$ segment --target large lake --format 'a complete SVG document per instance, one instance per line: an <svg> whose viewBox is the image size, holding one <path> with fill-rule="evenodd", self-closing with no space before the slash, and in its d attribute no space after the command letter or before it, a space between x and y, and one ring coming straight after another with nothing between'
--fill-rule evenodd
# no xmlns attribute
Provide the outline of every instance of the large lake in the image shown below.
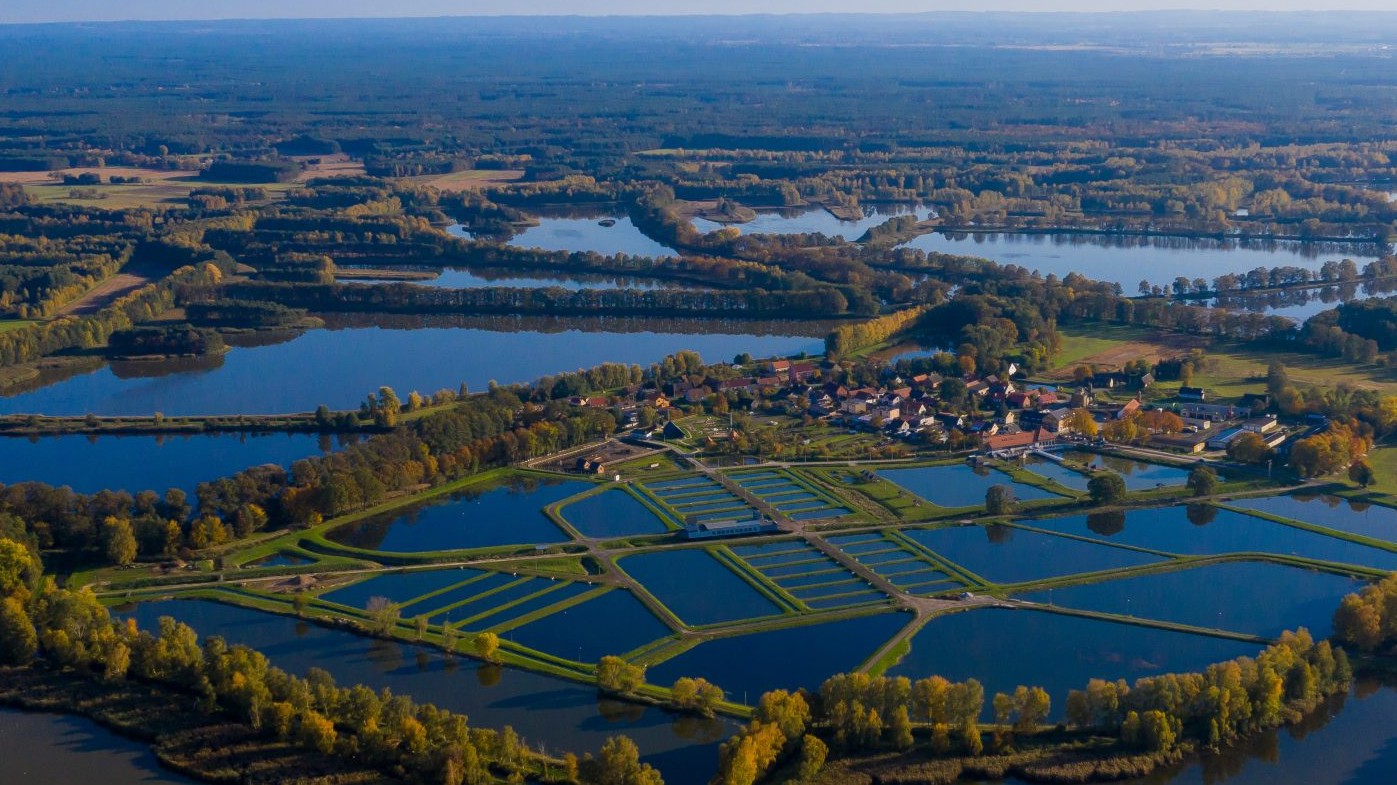
<svg viewBox="0 0 1397 785"><path fill-rule="evenodd" d="M832 237L839 237L849 241L856 241L869 229L882 224L896 216L915 213L919 220L925 220L933 212L928 208L915 208L905 205L880 205L865 208L865 217L856 221L840 220L823 207L759 212L754 220L740 224L725 224L699 218L693 220L694 227L705 233L720 230L730 226L738 228L744 235L759 234L807 234L820 233Z"/></svg>
<svg viewBox="0 0 1397 785"><path fill-rule="evenodd" d="M597 217L567 217L545 216L538 219L538 225L526 229L509 241L510 245L525 248L538 248L548 251L590 251L605 255L627 254L635 256L661 257L676 256L675 251L642 233L627 216L602 215ZM614 225L603 226L601 220L614 221Z"/></svg>
<svg viewBox="0 0 1397 785"><path fill-rule="evenodd" d="M267 464L289 465L297 460L331 450L338 444L336 439L315 434L261 434L156 435L106 436L68 435L38 438L0 437L0 485L33 480L55 486L68 486L80 493L93 493L105 489L130 491L180 489L192 496L198 483L222 478L249 467Z"/></svg>
<svg viewBox="0 0 1397 785"><path fill-rule="evenodd" d="M57 783L101 783L105 785L186 785L196 782L162 768L147 745L121 737L85 718L0 709L0 783L7 785L51 785Z"/></svg>
<svg viewBox="0 0 1397 785"><path fill-rule="evenodd" d="M1317 270L1327 261L1354 260L1359 267L1378 258L1380 249L1370 245L1356 244L1341 249L1295 242L1250 242L1158 237L1108 237L1080 234L982 233L949 233L935 232L918 237L905 246L932 252L981 257L1061 277L1073 271L1092 279L1118 283L1127 295L1135 295L1142 278L1166 287L1178 276L1211 280L1225 273L1244 273L1259 267L1294 266Z"/></svg>
<svg viewBox="0 0 1397 785"><path fill-rule="evenodd" d="M403 284L445 289L508 288L559 288L575 291L585 289L629 289L652 290L664 288L681 288L683 284L650 279L596 275L581 275L559 276L542 273L535 275L528 269L507 270L492 268L480 268L473 270L461 268L422 268L422 272L437 273L434 277L414 280L350 277L340 277L338 282L350 284ZM391 269L402 270L401 265ZM354 268L341 266L341 270Z"/></svg>
<svg viewBox="0 0 1397 785"><path fill-rule="evenodd" d="M414 390L427 394L468 384L471 390L483 390L492 379L502 383L528 382L545 375L614 362L647 365L679 350L695 350L710 362L728 361L743 351L758 357L822 352L826 324L790 323L581 320L542 323L538 320L461 320L464 326L438 327L432 319L374 320L339 322L357 326L312 330L273 345L233 348L217 362L191 369L175 364L163 375L159 366L146 364L141 375L125 375L120 366L109 365L41 388L0 399L0 413L36 413L52 415L150 415L268 414L310 411L322 403L334 409L352 409L382 385L392 386L402 398Z"/></svg>

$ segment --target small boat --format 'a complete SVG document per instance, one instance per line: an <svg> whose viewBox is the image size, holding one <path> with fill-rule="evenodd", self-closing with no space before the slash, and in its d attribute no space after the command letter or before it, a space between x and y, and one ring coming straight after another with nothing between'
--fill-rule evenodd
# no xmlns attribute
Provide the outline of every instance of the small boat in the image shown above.
<svg viewBox="0 0 1397 785"><path fill-rule="evenodd" d="M616 219L607 218L599 221L599 225L607 228L614 227L617 223Z"/></svg>

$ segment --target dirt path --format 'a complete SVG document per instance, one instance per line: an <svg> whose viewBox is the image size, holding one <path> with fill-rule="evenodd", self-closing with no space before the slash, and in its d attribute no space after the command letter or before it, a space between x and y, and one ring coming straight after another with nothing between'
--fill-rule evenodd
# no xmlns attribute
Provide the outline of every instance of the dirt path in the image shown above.
<svg viewBox="0 0 1397 785"><path fill-rule="evenodd" d="M133 272L122 272L108 279L82 296L59 309L54 316L80 316L90 314L100 310L121 297L155 280L155 279Z"/></svg>

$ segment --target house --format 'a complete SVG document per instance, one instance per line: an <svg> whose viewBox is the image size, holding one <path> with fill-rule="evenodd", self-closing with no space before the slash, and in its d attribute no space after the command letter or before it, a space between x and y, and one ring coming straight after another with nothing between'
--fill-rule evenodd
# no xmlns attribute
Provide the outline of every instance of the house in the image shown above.
<svg viewBox="0 0 1397 785"><path fill-rule="evenodd" d="M803 382L808 380L815 376L818 371L818 366L811 363L794 364L789 368L788 377L791 383Z"/></svg>
<svg viewBox="0 0 1397 785"><path fill-rule="evenodd" d="M1275 415L1270 415L1246 420L1240 426L1242 430L1260 434L1266 434L1278 428L1278 423Z"/></svg>
<svg viewBox="0 0 1397 785"><path fill-rule="evenodd" d="M760 377L756 381L758 387L775 388L782 386L782 381L780 377L772 376Z"/></svg>
<svg viewBox="0 0 1397 785"><path fill-rule="evenodd" d="M1230 420L1249 415L1251 409L1244 409L1240 407L1228 404L1184 403L1177 406L1177 413L1184 418L1208 419L1214 421Z"/></svg>
<svg viewBox="0 0 1397 785"><path fill-rule="evenodd" d="M1225 450L1237 438L1248 431L1239 428L1230 428L1206 440L1207 449L1212 450Z"/></svg>
<svg viewBox="0 0 1397 785"><path fill-rule="evenodd" d="M661 432L661 437L666 440L687 438L687 434L678 426L672 421L666 422Z"/></svg>
<svg viewBox="0 0 1397 785"><path fill-rule="evenodd" d="M1181 401L1202 402L1206 400L1206 392L1204 388L1187 386L1180 386L1177 398Z"/></svg>
<svg viewBox="0 0 1397 785"><path fill-rule="evenodd" d="M984 449L991 452L995 452L1003 450L1024 449L1039 444L1048 443L1055 440L1056 436L1042 429L1025 430L1014 433L997 434L987 437L983 442Z"/></svg>
<svg viewBox="0 0 1397 785"><path fill-rule="evenodd" d="M749 378L740 378L723 381L720 386L720 392L745 392L750 391L753 387L753 380Z"/></svg>
<svg viewBox="0 0 1397 785"><path fill-rule="evenodd" d="M1050 410L1042 413L1041 427L1049 432L1058 433L1064 433L1068 430L1065 424L1066 420L1070 414L1070 409L1064 407Z"/></svg>
<svg viewBox="0 0 1397 785"><path fill-rule="evenodd" d="M1180 433L1182 434L1156 435L1149 438L1148 442L1150 446L1187 453L1199 453L1204 450L1207 439L1207 434L1198 434Z"/></svg>
<svg viewBox="0 0 1397 785"><path fill-rule="evenodd" d="M989 383L983 380L974 380L966 384L967 393L983 397L989 392Z"/></svg>
<svg viewBox="0 0 1397 785"><path fill-rule="evenodd" d="M686 390L683 395L686 402L691 403L698 403L703 401L710 392L707 388L701 386L697 387L691 387Z"/></svg>
<svg viewBox="0 0 1397 785"><path fill-rule="evenodd" d="M1030 401L1030 397L1028 393L1023 391L1016 391L1005 396L1005 405L1014 409L1022 409L1027 407Z"/></svg>
<svg viewBox="0 0 1397 785"><path fill-rule="evenodd" d="M788 360L783 359L770 361L766 366L767 371L772 374L789 373L792 363Z"/></svg>
<svg viewBox="0 0 1397 785"><path fill-rule="evenodd" d="M1141 404L1139 398L1133 398L1120 408L1115 414L1115 420L1126 420L1140 410Z"/></svg>
<svg viewBox="0 0 1397 785"><path fill-rule="evenodd" d="M966 416L954 413L937 413L935 418L942 428L948 431L956 429L963 429L966 424Z"/></svg>
<svg viewBox="0 0 1397 785"><path fill-rule="evenodd" d="M942 375L934 373L921 374L917 376L913 377L912 381L914 385L924 390L933 391L938 390L943 380Z"/></svg>
<svg viewBox="0 0 1397 785"><path fill-rule="evenodd" d="M1037 397L1037 402L1039 406L1046 407L1059 403L1060 399L1057 393L1052 390L1040 390Z"/></svg>
<svg viewBox="0 0 1397 785"><path fill-rule="evenodd" d="M1140 389L1145 389L1153 385L1156 381L1154 375L1151 373L1146 373L1137 380L1138 385Z"/></svg>
<svg viewBox="0 0 1397 785"><path fill-rule="evenodd" d="M1070 398L1069 405L1074 408L1083 408L1091 406L1094 400L1094 397L1090 388L1083 387L1077 389Z"/></svg>
<svg viewBox="0 0 1397 785"><path fill-rule="evenodd" d="M573 469L579 473L601 475L606 473L606 464L595 456L577 458Z"/></svg>

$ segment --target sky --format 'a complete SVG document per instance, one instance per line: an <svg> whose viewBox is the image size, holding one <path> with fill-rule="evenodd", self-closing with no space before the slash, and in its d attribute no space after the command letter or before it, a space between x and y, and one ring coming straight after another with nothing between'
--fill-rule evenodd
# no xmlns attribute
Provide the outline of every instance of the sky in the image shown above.
<svg viewBox="0 0 1397 785"><path fill-rule="evenodd" d="M851 5L847 0L709 0L682 2L674 0L398 0L392 3L381 0L168 0L9 0L0 4L0 23L247 18L313 18L522 14L655 15L774 13L902 13L943 11L1132 11L1170 9L1263 10L1279 11L1336 10L1397 11L1395 0L979 0L973 4L960 0L862 0Z"/></svg>

